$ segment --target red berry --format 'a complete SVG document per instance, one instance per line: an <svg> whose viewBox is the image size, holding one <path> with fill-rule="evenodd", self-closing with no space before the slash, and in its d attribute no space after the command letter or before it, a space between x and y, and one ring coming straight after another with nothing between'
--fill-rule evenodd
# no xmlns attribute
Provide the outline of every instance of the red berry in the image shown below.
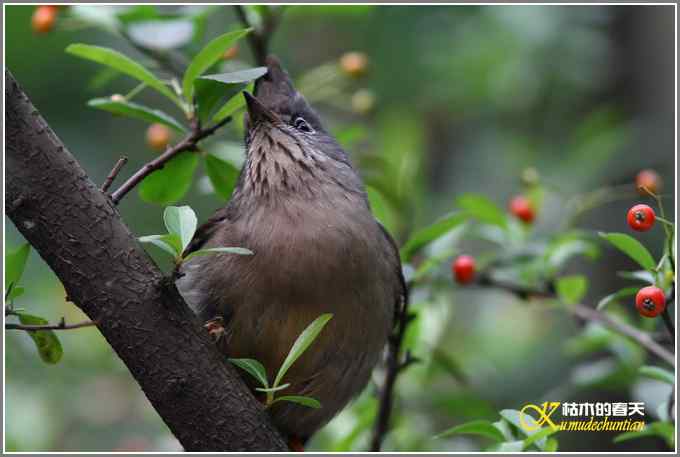
<svg viewBox="0 0 680 457"><path fill-rule="evenodd" d="M666 305L665 295L662 289L654 286L648 286L639 290L636 296L636 308L641 315L647 317L655 317L662 313L665 309Z"/></svg>
<svg viewBox="0 0 680 457"><path fill-rule="evenodd" d="M475 273L475 261L473 257L466 255L462 255L457 257L454 261L452 265L452 271L454 275L455 279L458 283L465 284L469 283L473 280Z"/></svg>
<svg viewBox="0 0 680 457"><path fill-rule="evenodd" d="M645 188L649 191L655 194L661 189L662 182L660 177L654 170L646 169L639 172L636 177L636 187L641 195L645 196L650 195L643 189Z"/></svg>
<svg viewBox="0 0 680 457"><path fill-rule="evenodd" d="M522 196L516 196L512 198L509 204L509 209L512 214L519 219L527 223L532 223L535 217L535 213L532 206L530 202L526 197Z"/></svg>
<svg viewBox="0 0 680 457"><path fill-rule="evenodd" d="M639 204L634 206L628 211L627 218L627 222L632 229L638 231L647 231L653 226L656 218L654 210L646 204Z"/></svg>

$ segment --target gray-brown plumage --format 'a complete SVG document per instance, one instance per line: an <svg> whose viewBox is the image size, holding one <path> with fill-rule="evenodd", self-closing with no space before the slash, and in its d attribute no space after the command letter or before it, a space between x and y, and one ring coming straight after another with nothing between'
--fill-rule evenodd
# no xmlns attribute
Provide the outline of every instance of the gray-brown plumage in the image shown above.
<svg viewBox="0 0 680 457"><path fill-rule="evenodd" d="M271 381L301 331L321 314L331 312L334 316L314 343L293 366L283 380L291 386L278 394L307 395L320 400L322 408L314 409L287 402L276 403L270 410L274 423L287 435L306 439L327 422L364 388L392 329L395 310L403 301L406 293L397 249L387 232L372 216L362 182L345 153L333 137L324 130L318 117L293 86L288 76L275 58L268 58L268 73L256 82L255 97L245 93L248 109L246 124L246 160L229 204L215 213L199 230L189 249L223 246L241 246L253 250L254 256L223 255L196 257L182 266L178 287L188 303L204 321L221 315L225 321L224 349L229 357L255 358L263 363Z"/></svg>

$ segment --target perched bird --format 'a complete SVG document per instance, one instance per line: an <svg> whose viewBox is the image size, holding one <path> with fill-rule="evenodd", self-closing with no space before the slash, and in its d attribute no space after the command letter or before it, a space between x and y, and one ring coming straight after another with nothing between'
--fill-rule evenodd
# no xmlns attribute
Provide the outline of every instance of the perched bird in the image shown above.
<svg viewBox="0 0 680 457"><path fill-rule="evenodd" d="M254 96L244 91L247 105L245 146L246 159L230 201L199 228L187 251L222 246L246 247L254 252L253 256L223 255L195 257L181 266L177 285L185 300L204 322L219 316L224 320L221 347L229 357L258 359L264 365L270 378L274 377L297 337L316 318L325 313L332 313L333 317L312 345L294 364L283 380L291 386L276 395L307 395L319 400L322 406L316 409L288 402L276 402L269 410L274 423L287 436L303 442L325 424L365 387L393 327L395 313L405 300L406 292L397 248L391 237L372 215L362 181L334 137L325 130L319 117L296 89L276 58L268 57L268 73L256 81Z"/></svg>

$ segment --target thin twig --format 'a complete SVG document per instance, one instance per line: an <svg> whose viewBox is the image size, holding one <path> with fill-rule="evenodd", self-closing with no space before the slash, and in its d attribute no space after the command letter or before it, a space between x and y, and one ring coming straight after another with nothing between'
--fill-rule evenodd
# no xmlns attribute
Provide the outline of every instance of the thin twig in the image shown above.
<svg viewBox="0 0 680 457"><path fill-rule="evenodd" d="M8 330L39 331L44 330L68 330L94 326L98 324L96 321L84 321L79 323L73 324L66 324L66 323L63 317L58 324L30 325L17 324L13 323L5 323L5 329Z"/></svg>
<svg viewBox="0 0 680 457"><path fill-rule="evenodd" d="M228 117L208 128L203 129L198 121L192 121L192 130L188 135L175 145L166 149L166 151L155 159L147 163L136 172L111 195L111 199L114 204L118 204L122 198L152 172L162 168L170 160L182 152L196 150L200 141L205 138L213 134L220 128L232 120Z"/></svg>
<svg viewBox="0 0 680 457"><path fill-rule="evenodd" d="M675 366L675 356L670 352L655 341L649 333L641 331L631 326L593 308L582 304L576 304L560 308L583 320L596 322L620 334L628 337L638 343L648 351L673 366ZM499 282L487 275L485 275L481 284L505 290L523 299L530 297L543 298L558 298L552 291L553 287L549 286L544 290L538 290L532 291L526 288L512 284Z"/></svg>
<svg viewBox="0 0 680 457"><path fill-rule="evenodd" d="M126 156L120 158L106 178L100 189L102 193L106 193L121 170L128 160Z"/></svg>
<svg viewBox="0 0 680 457"><path fill-rule="evenodd" d="M385 379L379 394L379 410L374 424L373 433L371 441L371 451L376 452L380 451L384 438L388 431L393 402L393 398L394 386L398 375L408 366L418 360L414 356L413 358L408 350L402 360L401 354L401 348L408 324L415 316L408 311L408 299L405 299L403 305L397 318L397 326L388 341L388 351L386 365Z"/></svg>
<svg viewBox="0 0 680 457"><path fill-rule="evenodd" d="M280 21L281 15L283 10L283 6L279 6L275 12L268 8L268 14L263 15L261 28L257 28L252 25L248 19L245 9L242 5L234 5L235 12L238 18L245 28L253 28L253 31L246 36L256 61L257 65L265 65L266 58L268 53L270 41Z"/></svg>

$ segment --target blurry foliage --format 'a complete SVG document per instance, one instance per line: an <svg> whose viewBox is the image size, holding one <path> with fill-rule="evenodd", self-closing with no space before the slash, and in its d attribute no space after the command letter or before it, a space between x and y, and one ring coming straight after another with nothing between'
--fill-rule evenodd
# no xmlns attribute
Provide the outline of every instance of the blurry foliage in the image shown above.
<svg viewBox="0 0 680 457"><path fill-rule="evenodd" d="M315 105L363 175L374 214L399 240L407 278L414 283L411 306L415 314L404 345L422 360L399 377L392 430L385 449L423 451L524 450L575 450L659 450L664 442L634 435L578 434L541 432L532 438L517 427L517 407L547 399L565 401L645 401L652 425L646 434L664 439L670 445L667 404L671 374L656 365L637 344L592 322L583 326L566 319L559 307L523 301L497 290L452 288L448 261L462 252L475 253L480 272L493 268L494 278L531 288L553 279L564 303L601 299L597 307L645 331L655 331L657 320L642 320L631 311L632 282L668 283L669 263L656 263L662 244L661 229L637 236L641 243L613 233L602 235L634 260L612 254L593 230L622 231L625 209L633 201L631 180L637 168L654 167L672 184L672 115L662 109L645 113L622 88L616 64L644 68L639 55L622 56L616 32L622 17L637 19L640 9L596 6L398 7L289 5L271 44L309 100ZM159 122L178 131L185 130L194 90L200 100L199 115L205 122L235 115L225 132L201 145L201 154L184 153L142 182L139 199L130 194L120 209L134 233L162 233L159 204L190 202L202 219L228 199L243 159L242 98L234 96L256 77L245 41L224 60L219 56L235 42L223 34L241 29L230 6L110 7L80 5L63 9L49 38L30 32L31 6L7 6L6 62L34 102L96 182L102 181L121 153L131 157L123 176L155 157L144 143L145 122ZM24 333L6 333L7 450L175 450L177 445L109 346L94 328L60 333L64 356L54 367L39 363L32 340ZM374 382L309 443L308 450L366 450L377 405ZM50 320L83 318L48 268L33 256L26 269L26 293L11 297ZM73 42L113 48L138 64L117 60L116 68L146 84L142 87L118 71L73 58L62 51ZM522 190L538 213L531 227L514 218L499 204ZM339 57L349 51L359 51L368 58L365 71L344 72ZM669 31L642 21L637 34L669 37ZM169 73L190 67L189 76L167 86ZM251 6L247 13L256 28L263 7ZM636 261L645 269L616 279L614 271L635 268ZM664 135L650 135L648 125L671 126ZM193 79L203 73L241 75L225 81L223 76ZM9 246L20 243L16 229L8 228ZM168 270L171 262L158 251L152 253ZM663 61L661 50L646 48L645 53ZM82 47L70 48L81 56L94 50ZM109 51L96 58L111 63ZM637 95L649 89L639 84Z"/></svg>

